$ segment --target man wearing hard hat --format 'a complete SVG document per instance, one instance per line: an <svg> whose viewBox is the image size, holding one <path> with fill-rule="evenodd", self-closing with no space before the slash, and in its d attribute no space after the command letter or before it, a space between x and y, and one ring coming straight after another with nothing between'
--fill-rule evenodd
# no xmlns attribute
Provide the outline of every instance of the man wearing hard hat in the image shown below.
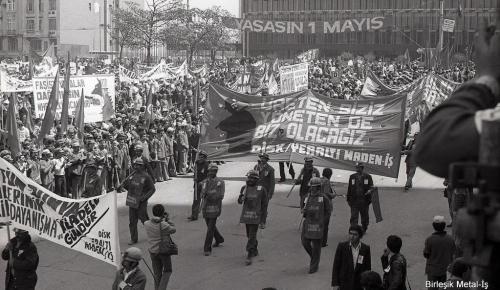
<svg viewBox="0 0 500 290"><path fill-rule="evenodd" d="M142 251L138 248L134 247L130 247L124 252L122 260L122 268L117 271L114 282L112 288L114 290L144 290L146 285L146 276L141 270L138 266L142 258Z"/></svg>

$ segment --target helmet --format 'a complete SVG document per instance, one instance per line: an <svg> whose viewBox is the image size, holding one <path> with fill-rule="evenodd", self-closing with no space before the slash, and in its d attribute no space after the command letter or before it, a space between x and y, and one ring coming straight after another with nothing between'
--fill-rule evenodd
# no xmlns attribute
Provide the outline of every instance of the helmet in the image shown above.
<svg viewBox="0 0 500 290"><path fill-rule="evenodd" d="M321 179L317 177L313 177L309 182L309 186L313 187L316 186L320 186L321 184Z"/></svg>
<svg viewBox="0 0 500 290"><path fill-rule="evenodd" d="M313 162L313 158L309 156L308 156L304 158L304 161L307 162Z"/></svg>
<svg viewBox="0 0 500 290"><path fill-rule="evenodd" d="M259 172L255 170L251 170L247 173L247 177L250 178L254 178L259 179Z"/></svg>
<svg viewBox="0 0 500 290"><path fill-rule="evenodd" d="M144 150L143 146L140 144L136 144L134 147L135 150Z"/></svg>
<svg viewBox="0 0 500 290"><path fill-rule="evenodd" d="M364 167L364 164L361 162L357 162L356 165L356 167Z"/></svg>
<svg viewBox="0 0 500 290"><path fill-rule="evenodd" d="M131 247L127 249L124 254L124 260L130 261L133 262L138 262L142 260L142 252L139 248L135 247Z"/></svg>
<svg viewBox="0 0 500 290"><path fill-rule="evenodd" d="M261 153L260 155L259 153L259 158L264 158L268 160L269 160L269 155L266 153Z"/></svg>
<svg viewBox="0 0 500 290"><path fill-rule="evenodd" d="M218 166L216 165L210 165L208 169L210 171L218 171Z"/></svg>
<svg viewBox="0 0 500 290"><path fill-rule="evenodd" d="M200 157L203 156L207 157L208 155L205 151L201 150L200 149L199 154Z"/></svg>

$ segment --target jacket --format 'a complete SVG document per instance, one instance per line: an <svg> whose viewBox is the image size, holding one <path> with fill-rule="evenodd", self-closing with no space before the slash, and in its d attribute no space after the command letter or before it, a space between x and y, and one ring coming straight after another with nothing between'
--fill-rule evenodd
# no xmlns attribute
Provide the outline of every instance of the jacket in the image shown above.
<svg viewBox="0 0 500 290"><path fill-rule="evenodd" d="M297 180L298 184L300 184L300 187L299 191L301 196L307 195L310 189L309 182L312 177L320 177L320 173L318 169L316 167L312 167L312 169L306 169L304 166L301 171L299 175L299 180Z"/></svg>
<svg viewBox="0 0 500 290"><path fill-rule="evenodd" d="M202 187L201 196L203 200L202 203L202 212L204 218L216 218L220 216L221 212L222 205L222 201L224 197L225 191L225 184L223 180L217 177L213 178L209 178L205 179L202 183Z"/></svg>
<svg viewBox="0 0 500 290"><path fill-rule="evenodd" d="M353 264L353 257L350 242L348 241L339 243L336 250L333 264L332 277L332 286L339 286L341 290L362 290L360 283L361 273L371 270L371 258L370 247L362 242L359 250L358 261L355 268ZM363 256L360 260L359 256Z"/></svg>
<svg viewBox="0 0 500 290"><path fill-rule="evenodd" d="M455 243L452 237L446 233L446 231L441 232L436 232L426 239L425 243L425 247L423 253L424 257L427 259L426 264L425 272L427 275L440 276L446 275L447 269L449 265L453 260L453 256L455 251Z"/></svg>
<svg viewBox="0 0 500 290"><path fill-rule="evenodd" d="M258 184L263 186L267 191L268 198L271 199L274 193L275 189L275 175L274 168L268 164L266 163L263 167L260 163L254 166L254 170L257 170L259 173L259 179Z"/></svg>
<svg viewBox="0 0 500 290"><path fill-rule="evenodd" d="M261 185L253 186L244 185L240 190L240 194L238 198L238 203L243 204L242 213L240 219L240 223L251 224L260 224L264 219L267 215L266 208L267 210L268 202L269 200L267 196L267 192L266 188Z"/></svg>
<svg viewBox="0 0 500 290"><path fill-rule="evenodd" d="M148 242L150 246L149 248L149 252L155 254L159 254L159 246L161 241L169 238L170 235L176 232L176 230L172 223L165 221L161 218L157 217L153 217L144 223L146 234L148 238ZM161 231L159 230L161 226Z"/></svg>
<svg viewBox="0 0 500 290"><path fill-rule="evenodd" d="M14 269L14 274L12 276L11 267L7 264L5 285L5 289L9 289L9 285L13 285L17 287L12 289L25 290L34 290L37 282L37 276L36 272L39 262L39 258L36 246L30 241L18 248L14 247L12 251L14 260L12 268ZM10 257L9 251L5 248L2 252L2 259L8 261ZM17 238L13 238L10 242L13 245L17 244Z"/></svg>
<svg viewBox="0 0 500 290"><path fill-rule="evenodd" d="M44 159L40 160L40 171L41 181L43 186L46 186L54 182L54 165L52 161L50 160L42 160Z"/></svg>
<svg viewBox="0 0 500 290"><path fill-rule="evenodd" d="M371 203L371 195L366 193L373 188L373 181L371 175L366 173L362 173L358 181L359 173L355 173L349 177L349 181L347 195L347 202L351 205L357 203L362 203L367 204ZM361 189L362 195L358 194L358 189ZM360 184L359 180L362 180Z"/></svg>
<svg viewBox="0 0 500 290"><path fill-rule="evenodd" d="M382 266L384 270L384 274L383 279L384 289L389 290L406 290L407 268L407 263L405 258L402 254L398 253L391 256L390 261L387 255L383 255L381 258Z"/></svg>
<svg viewBox="0 0 500 290"><path fill-rule="evenodd" d="M138 208L141 202L146 202L155 192L155 187L152 179L147 172L136 172L131 178L124 183L124 188L128 190L127 194L126 205L134 208Z"/></svg>
<svg viewBox="0 0 500 290"><path fill-rule="evenodd" d="M146 282L146 277L144 273L137 267L135 271L136 272L131 273L124 282L128 284L127 285L126 287L122 289L118 285L124 280L124 276L123 269L120 269L116 274L114 282L112 286L112 290L145 290Z"/></svg>
<svg viewBox="0 0 500 290"><path fill-rule="evenodd" d="M424 123L419 138L419 145L415 150L417 164L426 171L434 175L441 177L447 177L450 164L454 162L463 162L470 161L474 162L478 160L479 144L480 137L474 121L476 112L482 110L494 108L499 101L485 85L467 83L463 85L453 93L451 97L437 107L429 114Z"/></svg>

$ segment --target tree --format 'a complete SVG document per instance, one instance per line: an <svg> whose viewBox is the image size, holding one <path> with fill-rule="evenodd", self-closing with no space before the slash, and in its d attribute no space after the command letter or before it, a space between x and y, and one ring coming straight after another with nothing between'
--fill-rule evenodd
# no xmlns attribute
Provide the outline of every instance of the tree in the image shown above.
<svg viewBox="0 0 500 290"><path fill-rule="evenodd" d="M132 20L137 33L139 42L142 47L146 48L147 60L148 65L151 63L151 49L154 45L159 43L160 37L160 31L167 26L168 22L173 21L178 17L180 11L182 11L182 5L181 0L150 0L145 1L147 8L142 10L136 3L128 2L130 9Z"/></svg>
<svg viewBox="0 0 500 290"><path fill-rule="evenodd" d="M181 17L174 21L171 21L167 27L162 32L162 40L170 47L177 49L183 49L187 51L188 64L191 65L194 54L201 49L211 50L212 61L215 61L215 54L217 50L226 48L227 44L234 35L230 29L225 26L226 21L231 15L228 11L216 6L212 8L203 10L195 8L189 10L185 9L180 13Z"/></svg>
<svg viewBox="0 0 500 290"><path fill-rule="evenodd" d="M129 9L124 9L118 8L113 11L113 19L116 30L116 32L111 34L111 38L118 43L119 49L119 59L121 64L123 50L126 47L131 48L139 46L139 36L136 27L137 21L132 13Z"/></svg>

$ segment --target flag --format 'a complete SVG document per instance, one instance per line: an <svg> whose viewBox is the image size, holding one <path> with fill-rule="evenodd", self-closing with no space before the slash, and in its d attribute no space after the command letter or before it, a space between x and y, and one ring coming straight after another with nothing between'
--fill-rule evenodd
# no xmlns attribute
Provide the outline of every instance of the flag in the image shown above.
<svg viewBox="0 0 500 290"><path fill-rule="evenodd" d="M25 97L23 101L23 106L26 112L26 126L32 134L34 131L34 124L32 118L32 114L31 105L29 101L28 97Z"/></svg>
<svg viewBox="0 0 500 290"><path fill-rule="evenodd" d="M74 119L74 125L78 133L79 138L82 144L84 129L84 112L85 102L84 89L82 88L80 99L78 101L76 108Z"/></svg>
<svg viewBox="0 0 500 290"><path fill-rule="evenodd" d="M410 54L408 48L405 50L404 57L407 62L410 62L411 61L410 56Z"/></svg>
<svg viewBox="0 0 500 290"><path fill-rule="evenodd" d="M53 59L56 57L54 44L51 44L47 49L42 55L42 60L45 57L49 57Z"/></svg>
<svg viewBox="0 0 500 290"><path fill-rule="evenodd" d="M61 117L61 130L63 134L66 132L68 124L69 109L69 105L70 83L70 55L68 50L68 58L65 67L64 88L63 95L63 99Z"/></svg>
<svg viewBox="0 0 500 290"><path fill-rule="evenodd" d="M43 140L43 138L47 135L54 124L53 124L55 117L58 104L59 88L59 71L57 71L52 87L48 103L46 108L44 117L38 138L39 145Z"/></svg>
<svg viewBox="0 0 500 290"><path fill-rule="evenodd" d="M145 116L144 114L146 125L146 129L148 130L150 126L151 121L153 116L152 111L152 85L150 85L149 91L147 96L146 107Z"/></svg>
<svg viewBox="0 0 500 290"><path fill-rule="evenodd" d="M17 98L15 92L10 94L6 127L7 135L7 144L11 152L13 157L17 156L20 151L21 153L21 145L19 141L18 131L17 124L16 116L17 112L16 108Z"/></svg>
<svg viewBox="0 0 500 290"><path fill-rule="evenodd" d="M272 74L269 79L268 86L268 91L269 95L275 95L279 94L279 91L278 84L274 76L274 74Z"/></svg>

